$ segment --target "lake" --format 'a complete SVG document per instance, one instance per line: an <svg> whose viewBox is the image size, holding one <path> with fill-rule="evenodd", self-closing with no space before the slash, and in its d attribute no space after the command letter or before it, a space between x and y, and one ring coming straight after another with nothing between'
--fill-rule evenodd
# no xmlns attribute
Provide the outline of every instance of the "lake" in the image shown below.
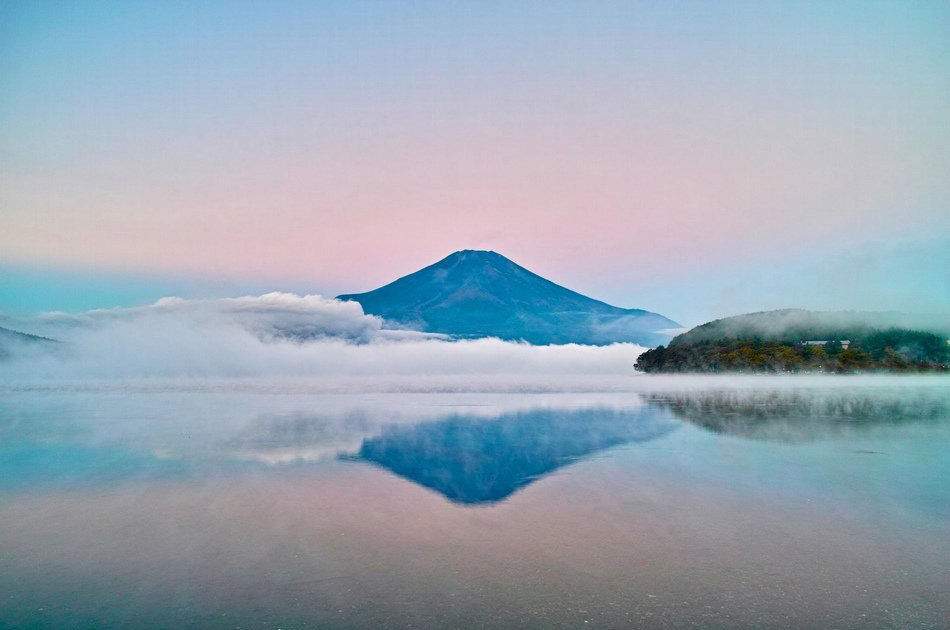
<svg viewBox="0 0 950 630"><path fill-rule="evenodd" d="M394 387L357 383L335 388L304 380L104 381L0 384L0 628L469 628L666 628L697 627L946 628L950 613L950 380L944 377L704 378L632 377L601 388L591 381L562 392L539 387Z"/></svg>

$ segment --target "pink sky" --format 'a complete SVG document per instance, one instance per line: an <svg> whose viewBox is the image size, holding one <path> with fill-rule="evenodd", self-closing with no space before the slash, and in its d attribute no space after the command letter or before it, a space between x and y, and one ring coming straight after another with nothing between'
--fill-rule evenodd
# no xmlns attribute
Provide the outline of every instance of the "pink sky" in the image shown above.
<svg viewBox="0 0 950 630"><path fill-rule="evenodd" d="M400 8L397 3L358 9L345 4L305 5L274 12L253 3L232 11L225 6L148 5L93 11L90 6L12 5L3 21L0 118L0 264L126 272L150 271L308 282L317 287L370 288L462 248L493 249L567 284L595 285L608 295L636 295L636 285L658 276L677 277L842 252L872 243L906 243L950 236L950 121L946 101L950 69L946 7L922 3L910 11L886 5L777 6L684 4L678 10L626 3L459 7Z"/></svg>

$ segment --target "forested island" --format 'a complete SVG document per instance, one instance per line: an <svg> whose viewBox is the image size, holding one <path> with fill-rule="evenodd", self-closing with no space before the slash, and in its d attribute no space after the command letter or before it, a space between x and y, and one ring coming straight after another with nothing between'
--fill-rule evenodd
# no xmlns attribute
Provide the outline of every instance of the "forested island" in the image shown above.
<svg viewBox="0 0 950 630"><path fill-rule="evenodd" d="M749 314L708 322L672 339L668 346L660 346L641 354L635 366L637 370L650 373L667 373L754 372L759 373L810 372L841 373L872 371L908 372L950 372L950 348L945 331L920 330L894 325L895 318L855 313L823 313L798 310L784 310Z"/></svg>

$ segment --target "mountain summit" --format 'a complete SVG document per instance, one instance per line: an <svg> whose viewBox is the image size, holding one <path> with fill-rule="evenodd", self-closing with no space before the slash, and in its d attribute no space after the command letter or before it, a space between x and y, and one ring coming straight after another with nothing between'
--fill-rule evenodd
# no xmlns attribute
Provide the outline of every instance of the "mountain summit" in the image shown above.
<svg viewBox="0 0 950 630"><path fill-rule="evenodd" d="M534 273L493 251L462 250L418 271L377 289L364 293L339 295L338 299L359 302L366 313L381 316L390 323L429 332L443 333L466 338L493 336L508 340L522 340L536 344L580 343L601 345L616 342L631 342L647 345L666 343L670 336L657 332L664 329L679 328L678 324L658 314L639 309L622 309L585 296L560 286Z"/></svg>

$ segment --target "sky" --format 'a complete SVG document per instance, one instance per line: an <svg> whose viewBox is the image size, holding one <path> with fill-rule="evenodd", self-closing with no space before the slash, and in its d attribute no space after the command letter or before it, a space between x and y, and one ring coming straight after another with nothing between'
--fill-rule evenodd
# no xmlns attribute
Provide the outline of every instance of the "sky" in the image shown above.
<svg viewBox="0 0 950 630"><path fill-rule="evenodd" d="M146 304L166 295L205 298L283 291L331 295L372 289L463 248L492 249L560 284L620 306L646 308L688 325L731 314L782 307L950 313L950 8L947 2L300 2L10 2L0 3L0 311L16 314Z"/></svg>

